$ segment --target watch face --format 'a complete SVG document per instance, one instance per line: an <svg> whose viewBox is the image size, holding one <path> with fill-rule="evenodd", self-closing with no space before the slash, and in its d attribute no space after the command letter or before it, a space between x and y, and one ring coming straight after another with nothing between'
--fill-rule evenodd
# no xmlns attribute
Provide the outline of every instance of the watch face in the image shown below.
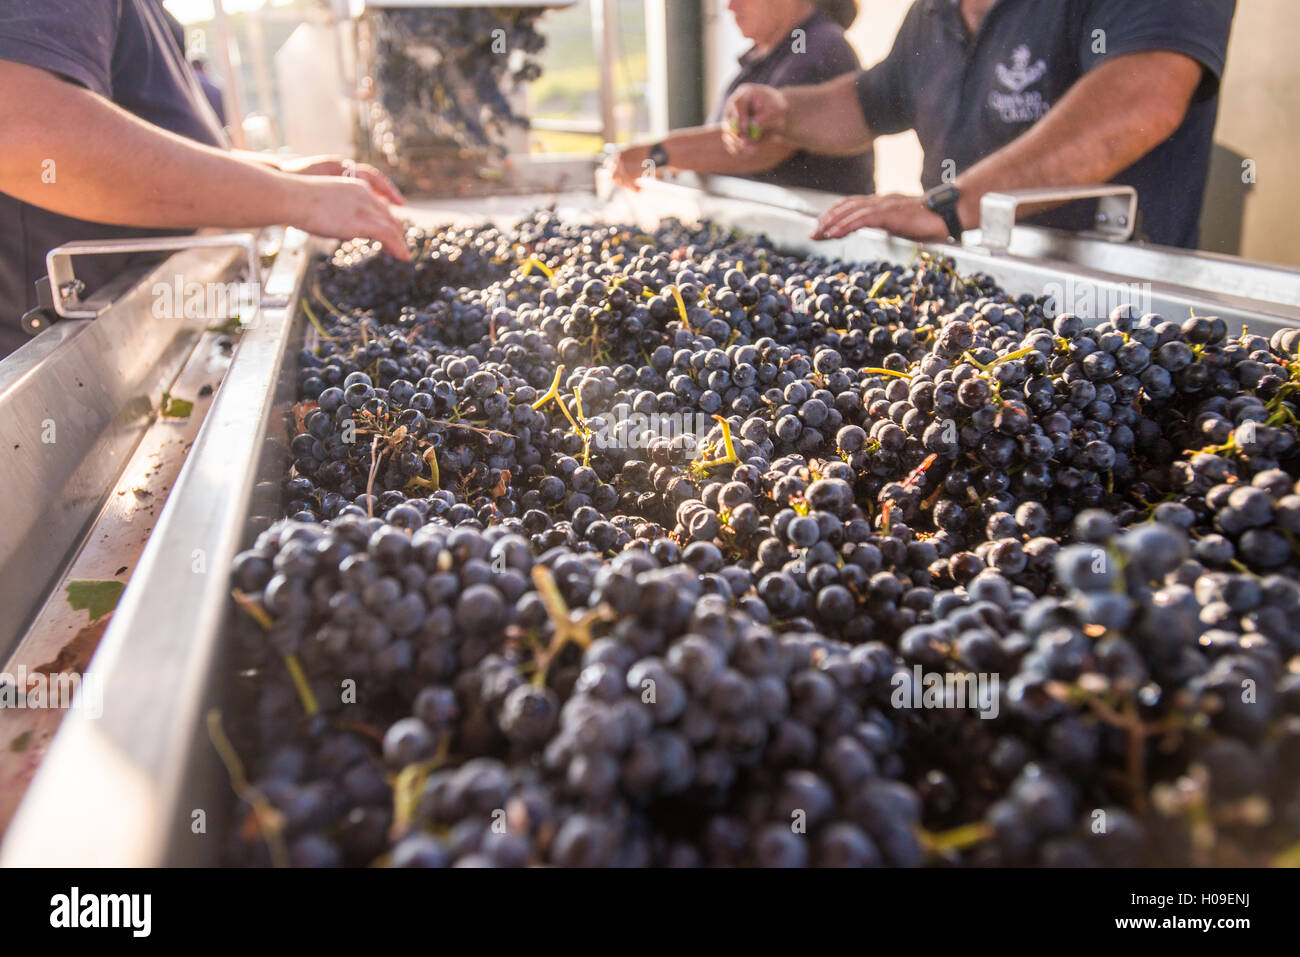
<svg viewBox="0 0 1300 957"><path fill-rule="evenodd" d="M928 192L925 197L926 204L929 209L943 218L949 232L950 239L958 240L962 233L962 226L957 215L957 204L960 198L960 191L955 185L945 184Z"/></svg>
<svg viewBox="0 0 1300 957"><path fill-rule="evenodd" d="M959 196L959 191L955 186L949 185L945 185L936 188L928 193L928 201L932 208L941 208L955 203Z"/></svg>

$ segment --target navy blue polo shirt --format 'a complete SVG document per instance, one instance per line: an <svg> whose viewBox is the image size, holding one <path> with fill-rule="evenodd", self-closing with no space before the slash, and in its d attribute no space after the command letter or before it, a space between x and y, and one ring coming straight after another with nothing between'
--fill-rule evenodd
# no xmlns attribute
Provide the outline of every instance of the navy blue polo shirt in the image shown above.
<svg viewBox="0 0 1300 957"><path fill-rule="evenodd" d="M917 0L907 15L888 58L858 76L858 93L864 117L874 133L885 135L915 129L925 153L922 183L928 189L942 183L945 160L954 161L957 175L1025 132L1058 102L1080 77L1115 56L1150 51L1172 51L1187 55L1204 66L1204 77L1184 120L1172 136L1112 180L1138 189L1141 235L1155 243L1189 248L1197 246L1201 205L1207 181L1218 102L1217 98L1236 0L997 0L973 38L968 34L956 0ZM1033 222L1061 228L1087 228L1078 203L1035 217Z"/></svg>
<svg viewBox="0 0 1300 957"><path fill-rule="evenodd" d="M740 71L732 81L711 120L715 123L721 122L726 100L737 87L745 83L779 87L819 84L860 69L860 63L842 28L823 13L817 12L797 26L789 39L777 44L768 54L761 56L752 48L740 58ZM874 157L871 151L845 156L825 156L801 150L779 165L769 170L745 175L749 179L789 187L817 189L843 194L869 194L874 192Z"/></svg>
<svg viewBox="0 0 1300 957"><path fill-rule="evenodd" d="M6 0L0 4L0 59L44 69L102 96L150 123L208 145L226 145L224 133L183 53L181 25L163 8L161 0ZM36 305L34 281L45 274L44 257L49 248L72 241L154 235L164 232L103 225L55 214L0 192L0 358L27 341L18 324L22 313ZM132 263L124 257L87 257L76 261L76 273L93 290ZM52 155L54 176L59 174L59 156ZM147 178L150 170L140 169L140 175Z"/></svg>

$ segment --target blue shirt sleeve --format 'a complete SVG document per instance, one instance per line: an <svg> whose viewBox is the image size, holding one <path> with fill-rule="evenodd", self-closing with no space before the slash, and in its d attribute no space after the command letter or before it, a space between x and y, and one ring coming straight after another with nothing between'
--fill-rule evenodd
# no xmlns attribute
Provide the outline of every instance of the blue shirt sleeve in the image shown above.
<svg viewBox="0 0 1300 957"><path fill-rule="evenodd" d="M1224 67L1231 25L1237 0L1089 0L1083 4L1078 53L1084 73L1115 57L1139 52L1166 51L1181 53L1199 62L1205 69L1204 78L1197 92L1198 101L1216 95Z"/></svg>
<svg viewBox="0 0 1300 957"><path fill-rule="evenodd" d="M915 128L915 104L913 82L909 76L909 68L918 55L919 26L923 3L918 0L908 12L888 56L878 64L859 73L856 79L857 94L863 117L869 129L876 135L891 135Z"/></svg>
<svg viewBox="0 0 1300 957"><path fill-rule="evenodd" d="M0 59L40 68L55 73L105 97L112 97L112 57L120 21L122 0L7 0L0 4Z"/></svg>

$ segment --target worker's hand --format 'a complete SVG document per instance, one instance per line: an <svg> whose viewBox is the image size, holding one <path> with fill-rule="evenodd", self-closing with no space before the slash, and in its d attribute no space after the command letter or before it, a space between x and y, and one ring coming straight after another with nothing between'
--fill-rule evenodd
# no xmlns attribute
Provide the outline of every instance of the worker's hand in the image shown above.
<svg viewBox="0 0 1300 957"><path fill-rule="evenodd" d="M744 83L731 94L724 108L723 142L729 152L737 156L750 156L757 152L758 144L767 137L783 135L786 129L788 114L788 100L781 91L772 87Z"/></svg>
<svg viewBox="0 0 1300 957"><path fill-rule="evenodd" d="M658 171L649 158L650 146L633 145L624 148L610 157L606 164L616 185L639 192L641 178L647 175L657 175Z"/></svg>
<svg viewBox="0 0 1300 957"><path fill-rule="evenodd" d="M368 164L358 163L341 156L313 156L281 160L277 164L282 171L299 175L340 177L355 178L365 183L379 196L389 202L399 205L405 205L405 199L393 183L376 168Z"/></svg>
<svg viewBox="0 0 1300 957"><path fill-rule="evenodd" d="M364 181L353 178L313 175L289 180L292 192L289 202L288 224L316 235L343 240L360 237L381 242L385 252L401 260L410 260L411 254L406 242L404 228L390 210L387 203Z"/></svg>
<svg viewBox="0 0 1300 957"><path fill-rule="evenodd" d="M893 194L881 196L853 196L843 198L822 214L811 236L815 241L839 238L859 229L871 227L919 241L945 241L948 237L948 230L943 218L928 208L921 197Z"/></svg>

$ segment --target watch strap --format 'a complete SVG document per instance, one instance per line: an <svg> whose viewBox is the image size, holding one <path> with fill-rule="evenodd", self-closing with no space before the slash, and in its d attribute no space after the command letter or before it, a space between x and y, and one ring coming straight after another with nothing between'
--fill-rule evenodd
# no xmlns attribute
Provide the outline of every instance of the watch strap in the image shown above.
<svg viewBox="0 0 1300 957"><path fill-rule="evenodd" d="M957 206L960 199L960 192L955 186L945 185L929 191L925 196L925 202L928 208L942 217L948 230L949 238L955 242L960 240L963 231L963 227L957 211Z"/></svg>

